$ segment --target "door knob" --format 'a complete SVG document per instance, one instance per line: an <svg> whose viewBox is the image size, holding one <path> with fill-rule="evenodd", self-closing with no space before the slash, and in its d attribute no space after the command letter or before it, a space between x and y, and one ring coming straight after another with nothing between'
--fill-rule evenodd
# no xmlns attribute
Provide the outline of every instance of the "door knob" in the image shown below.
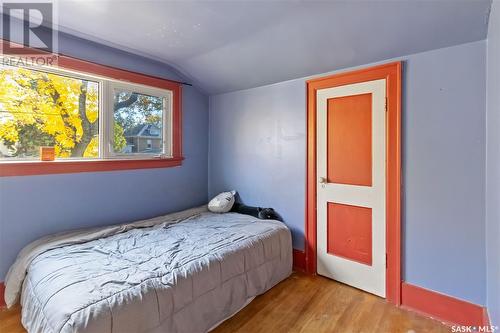
<svg viewBox="0 0 500 333"><path fill-rule="evenodd" d="M327 182L327 181L326 177L319 177L319 183L324 184L328 183Z"/></svg>

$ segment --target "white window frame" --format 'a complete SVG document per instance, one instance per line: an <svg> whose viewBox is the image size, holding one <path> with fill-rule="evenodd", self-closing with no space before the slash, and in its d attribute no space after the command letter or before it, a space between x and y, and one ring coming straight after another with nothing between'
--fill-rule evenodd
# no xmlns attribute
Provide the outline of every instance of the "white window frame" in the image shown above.
<svg viewBox="0 0 500 333"><path fill-rule="evenodd" d="M15 67L44 72L98 83L99 89L99 131L98 138L99 142L98 157L86 157L64 158L58 160L78 160L85 161L108 160L134 160L163 159L173 157L173 91L129 82L121 81L100 76L81 73L76 71L46 66L36 66L32 65L20 66L8 66L0 65L0 69L7 67ZM114 153L113 148L114 108L114 93L115 89L125 90L133 92L162 98L163 102L162 150L161 154L143 153ZM33 161L38 160L33 158L6 158L0 160L0 163L7 161Z"/></svg>
<svg viewBox="0 0 500 333"><path fill-rule="evenodd" d="M103 120L104 130L105 135L101 136L102 142L102 156L106 159L137 159L160 158L168 158L172 157L173 144L172 129L173 92L168 90L161 89L133 83L129 83L113 80L107 80L104 83L104 95L105 103L109 111ZM163 103L162 152L159 154L143 153L120 153L114 152L113 146L114 112L114 98L116 90L127 91L162 98Z"/></svg>

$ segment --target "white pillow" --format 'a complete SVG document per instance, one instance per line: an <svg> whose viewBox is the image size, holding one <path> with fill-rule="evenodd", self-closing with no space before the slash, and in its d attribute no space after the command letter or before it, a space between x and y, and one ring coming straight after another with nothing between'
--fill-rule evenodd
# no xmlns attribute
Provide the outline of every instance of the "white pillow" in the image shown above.
<svg viewBox="0 0 500 333"><path fill-rule="evenodd" d="M235 201L235 197L236 191L231 191L229 192L223 192L214 197L209 203L208 205L208 209L212 212L217 213L225 213L230 211Z"/></svg>

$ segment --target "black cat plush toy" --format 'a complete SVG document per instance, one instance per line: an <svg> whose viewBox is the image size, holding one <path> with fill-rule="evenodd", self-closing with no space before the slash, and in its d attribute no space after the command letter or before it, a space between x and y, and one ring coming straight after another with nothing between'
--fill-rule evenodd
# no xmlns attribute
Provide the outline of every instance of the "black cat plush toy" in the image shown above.
<svg viewBox="0 0 500 333"><path fill-rule="evenodd" d="M282 221L281 217L275 212L273 208L266 208L249 206L239 203L234 203L233 207L232 207L231 211L234 212L242 214L250 215L260 219L270 219Z"/></svg>

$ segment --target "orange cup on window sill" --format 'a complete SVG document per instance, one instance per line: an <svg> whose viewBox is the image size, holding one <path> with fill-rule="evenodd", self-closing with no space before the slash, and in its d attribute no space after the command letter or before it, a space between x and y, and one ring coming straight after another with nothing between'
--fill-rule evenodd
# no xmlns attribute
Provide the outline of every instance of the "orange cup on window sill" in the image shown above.
<svg viewBox="0 0 500 333"><path fill-rule="evenodd" d="M53 147L42 146L41 148L40 146L40 160L43 161L54 161L55 159L55 148Z"/></svg>

